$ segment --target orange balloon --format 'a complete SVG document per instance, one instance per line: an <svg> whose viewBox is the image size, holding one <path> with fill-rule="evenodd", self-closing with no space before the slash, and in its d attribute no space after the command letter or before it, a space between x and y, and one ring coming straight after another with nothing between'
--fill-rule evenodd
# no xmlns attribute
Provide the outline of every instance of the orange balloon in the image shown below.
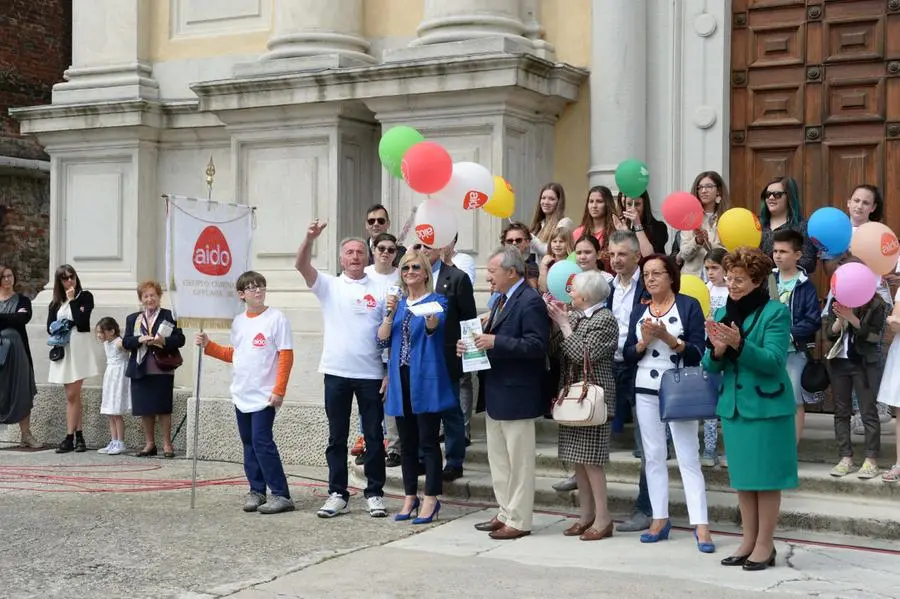
<svg viewBox="0 0 900 599"><path fill-rule="evenodd" d="M861 260L875 273L881 276L894 272L897 266L900 255L900 242L894 232L887 226L879 222L869 222L862 225L855 231L851 240L850 250L853 255Z"/></svg>

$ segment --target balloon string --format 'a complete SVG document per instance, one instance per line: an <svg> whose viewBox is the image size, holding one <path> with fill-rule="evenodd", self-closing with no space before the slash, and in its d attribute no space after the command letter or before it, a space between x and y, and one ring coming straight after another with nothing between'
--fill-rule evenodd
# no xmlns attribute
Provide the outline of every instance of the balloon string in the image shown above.
<svg viewBox="0 0 900 599"><path fill-rule="evenodd" d="M416 212L418 206L412 206L410 213L403 225L400 232L398 240L398 244L402 245L404 242L409 232L413 225Z"/></svg>

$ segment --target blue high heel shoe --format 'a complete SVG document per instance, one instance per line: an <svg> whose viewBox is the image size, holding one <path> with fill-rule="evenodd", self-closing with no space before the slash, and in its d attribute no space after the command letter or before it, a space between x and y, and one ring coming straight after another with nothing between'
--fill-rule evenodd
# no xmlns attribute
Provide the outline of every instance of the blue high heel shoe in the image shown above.
<svg viewBox="0 0 900 599"><path fill-rule="evenodd" d="M438 515L441 507L441 502L438 500L433 511L431 515L427 517L416 517L411 523L415 525L432 523L434 520L438 519Z"/></svg>
<svg viewBox="0 0 900 599"><path fill-rule="evenodd" d="M700 542L696 529L694 531L694 536L697 543L698 550L703 553L711 554L715 552L716 548L715 544L712 542Z"/></svg>
<svg viewBox="0 0 900 599"><path fill-rule="evenodd" d="M394 519L396 521L406 521L411 519L413 511L418 515L418 511L420 506L420 501L418 496L417 496L409 512L404 514L405 513L399 513L395 514Z"/></svg>
<svg viewBox="0 0 900 599"><path fill-rule="evenodd" d="M668 540L671 529L671 522L667 520L665 526L661 529L659 533L654 534L649 532L643 533L640 537L640 543L654 543L665 540Z"/></svg>

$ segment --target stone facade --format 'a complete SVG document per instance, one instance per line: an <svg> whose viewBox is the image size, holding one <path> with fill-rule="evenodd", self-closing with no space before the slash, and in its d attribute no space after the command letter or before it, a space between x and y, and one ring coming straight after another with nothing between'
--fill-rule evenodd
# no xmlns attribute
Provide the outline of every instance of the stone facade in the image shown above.
<svg viewBox="0 0 900 599"><path fill-rule="evenodd" d="M59 81L71 58L71 0L7 0L0 11L0 263L12 267L17 275L21 292L34 296L47 282L49 255L49 224L50 202L49 158L35 137L22 137L18 122L9 116L8 108L50 103L53 84Z"/></svg>

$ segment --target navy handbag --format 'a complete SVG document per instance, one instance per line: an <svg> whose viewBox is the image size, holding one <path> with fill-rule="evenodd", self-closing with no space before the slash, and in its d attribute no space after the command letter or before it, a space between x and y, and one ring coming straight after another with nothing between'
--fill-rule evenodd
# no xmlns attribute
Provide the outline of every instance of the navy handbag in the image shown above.
<svg viewBox="0 0 900 599"><path fill-rule="evenodd" d="M677 366L663 373L658 397L660 418L662 422L715 419L721 379L721 375L708 373L701 367L693 367L681 368Z"/></svg>

